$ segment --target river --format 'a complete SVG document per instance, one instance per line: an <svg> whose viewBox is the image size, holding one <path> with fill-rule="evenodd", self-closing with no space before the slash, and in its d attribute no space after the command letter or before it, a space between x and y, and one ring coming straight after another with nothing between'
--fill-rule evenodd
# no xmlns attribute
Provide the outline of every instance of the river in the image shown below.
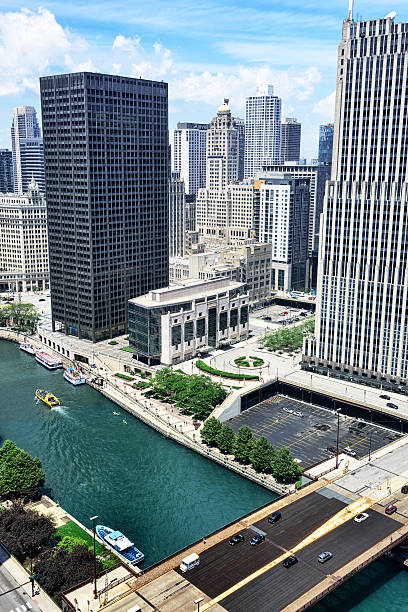
<svg viewBox="0 0 408 612"><path fill-rule="evenodd" d="M33 357L22 352L16 344L0 340L0 369L1 391L0 414L0 437L12 440L31 454L40 457L46 474L47 493L72 515L90 528L89 517L97 514L101 523L117 528L129 536L146 555L144 567L149 565L275 498L274 494L179 445L167 439L121 409L88 386L73 387L63 379L61 370L52 372L37 364ZM396 612L407 608L408 576L388 560L379 560L313 608L317 612L334 609L344 612ZM35 399L34 394L37 387L52 391L61 401L61 406L51 411Z"/></svg>

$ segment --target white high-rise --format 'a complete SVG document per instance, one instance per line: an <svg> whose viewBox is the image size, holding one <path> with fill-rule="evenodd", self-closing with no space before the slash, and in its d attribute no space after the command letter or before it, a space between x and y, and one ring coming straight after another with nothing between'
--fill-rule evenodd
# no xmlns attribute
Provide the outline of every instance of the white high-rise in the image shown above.
<svg viewBox="0 0 408 612"><path fill-rule="evenodd" d="M26 193L33 176L41 193L45 193L44 157L43 152L43 142L35 108L30 106L22 106L14 109L11 133L13 160L14 188L14 192L20 194Z"/></svg>
<svg viewBox="0 0 408 612"><path fill-rule="evenodd" d="M318 298L315 336L307 339L303 367L324 372L331 371L338 376L347 376L406 384L408 373L408 135L407 127L408 103L406 92L408 73L408 23L394 23L394 12L385 18L358 22L353 19L351 2L348 18L343 22L343 34L338 53L337 81L331 182L327 183L321 226L318 279Z"/></svg>
<svg viewBox="0 0 408 612"><path fill-rule="evenodd" d="M273 94L273 85L262 85L257 88L256 95L247 97L246 102L245 137L245 155L244 174L245 178L255 178L264 165L278 164L280 160L281 114L281 99Z"/></svg>
<svg viewBox="0 0 408 612"><path fill-rule="evenodd" d="M199 189L205 187L206 167L206 133L208 128L208 124L187 123L178 123L177 128L169 131L170 136L171 156L171 164L172 172L178 172L185 185L185 191L188 196L196 196Z"/></svg>

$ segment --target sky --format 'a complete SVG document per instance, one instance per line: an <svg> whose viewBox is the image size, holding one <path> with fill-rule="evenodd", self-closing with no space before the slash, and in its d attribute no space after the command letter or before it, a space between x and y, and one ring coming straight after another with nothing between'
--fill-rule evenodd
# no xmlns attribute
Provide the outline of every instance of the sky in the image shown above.
<svg viewBox="0 0 408 612"><path fill-rule="evenodd" d="M11 148L10 129L13 107L33 104L40 113L39 76L86 70L162 80L169 82L169 128L176 127L177 121L209 122L224 98L229 98L233 116L245 117L245 97L254 94L258 83L274 84L275 94L283 99L283 116L297 118L302 124L302 140L301 155L309 159L317 156L319 125L333 120L337 49L341 34L342 21L347 14L348 0L144 0L87 0L45 1L41 3L28 0L21 4L7 0L2 0L0 12L0 147ZM383 17L392 10L396 10L398 22L408 20L408 6L405 0L354 0L354 16L365 19Z"/></svg>

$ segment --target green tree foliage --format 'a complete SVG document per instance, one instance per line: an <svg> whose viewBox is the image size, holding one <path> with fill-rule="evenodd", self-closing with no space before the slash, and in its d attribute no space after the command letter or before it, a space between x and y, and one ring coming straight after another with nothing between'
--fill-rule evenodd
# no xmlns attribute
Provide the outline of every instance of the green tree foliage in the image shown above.
<svg viewBox="0 0 408 612"><path fill-rule="evenodd" d="M37 325L40 318L39 312L33 304L18 302L14 302L8 310L9 318L15 327L16 327L21 331L28 331L33 332L37 329Z"/></svg>
<svg viewBox="0 0 408 612"><path fill-rule="evenodd" d="M285 482L294 482L298 478L302 471L299 465L294 461L290 451L286 448L280 448L274 455L271 461L272 472L276 479Z"/></svg>
<svg viewBox="0 0 408 612"><path fill-rule="evenodd" d="M27 452L17 447L13 441L6 440L0 450L0 493L15 493L43 485L45 478L40 459L31 457Z"/></svg>
<svg viewBox="0 0 408 612"><path fill-rule="evenodd" d="M227 454L231 454L235 437L234 431L228 424L224 424L219 431L216 438L216 445L223 453Z"/></svg>
<svg viewBox="0 0 408 612"><path fill-rule="evenodd" d="M214 417L210 417L204 424L204 425L200 432L201 437L209 444L212 446L216 445L218 436L222 428L221 422Z"/></svg>
<svg viewBox="0 0 408 612"><path fill-rule="evenodd" d="M214 408L224 400L227 394L221 384L212 381L208 376L202 375L187 375L184 373L173 371L170 367L166 367L159 370L151 381L152 388L147 394L162 401L176 405L185 414L193 415L197 419L204 420L211 413Z"/></svg>
<svg viewBox="0 0 408 612"><path fill-rule="evenodd" d="M254 440L251 429L246 426L242 426L238 431L238 433L234 440L233 448L232 450L234 455L237 460L243 463L248 463L251 452L254 444Z"/></svg>
<svg viewBox="0 0 408 612"><path fill-rule="evenodd" d="M78 538L70 536L66 536L59 542L58 546L63 548L69 553L70 553L78 546L85 546L88 550L88 544L85 540Z"/></svg>
<svg viewBox="0 0 408 612"><path fill-rule="evenodd" d="M21 504L14 504L11 508L0 511L0 539L9 550L22 562L31 555L35 556L42 546L49 545L50 541L53 537L55 530L52 519L43 515L39 514L33 510L26 510Z"/></svg>
<svg viewBox="0 0 408 612"><path fill-rule="evenodd" d="M263 472L267 472L271 470L271 463L273 458L275 454L275 450L265 437L262 436L256 440L249 456L249 458L254 468L258 471Z"/></svg>
<svg viewBox="0 0 408 612"><path fill-rule="evenodd" d="M264 347L273 350L295 350L302 347L304 336L314 331L315 320L313 319L294 327L289 327L283 328L277 331L266 333L259 341Z"/></svg>

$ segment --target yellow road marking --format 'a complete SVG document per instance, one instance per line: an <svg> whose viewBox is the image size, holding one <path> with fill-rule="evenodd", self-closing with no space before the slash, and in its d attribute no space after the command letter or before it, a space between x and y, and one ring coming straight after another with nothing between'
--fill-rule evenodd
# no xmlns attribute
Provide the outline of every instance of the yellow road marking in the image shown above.
<svg viewBox="0 0 408 612"><path fill-rule="evenodd" d="M337 513L303 540L291 550L283 554L248 576L205 604L200 608L203 612L215 605L268 571L282 562L286 558L299 551L356 516L370 507L375 504L375 501L365 497L362 497L344 508Z"/></svg>

